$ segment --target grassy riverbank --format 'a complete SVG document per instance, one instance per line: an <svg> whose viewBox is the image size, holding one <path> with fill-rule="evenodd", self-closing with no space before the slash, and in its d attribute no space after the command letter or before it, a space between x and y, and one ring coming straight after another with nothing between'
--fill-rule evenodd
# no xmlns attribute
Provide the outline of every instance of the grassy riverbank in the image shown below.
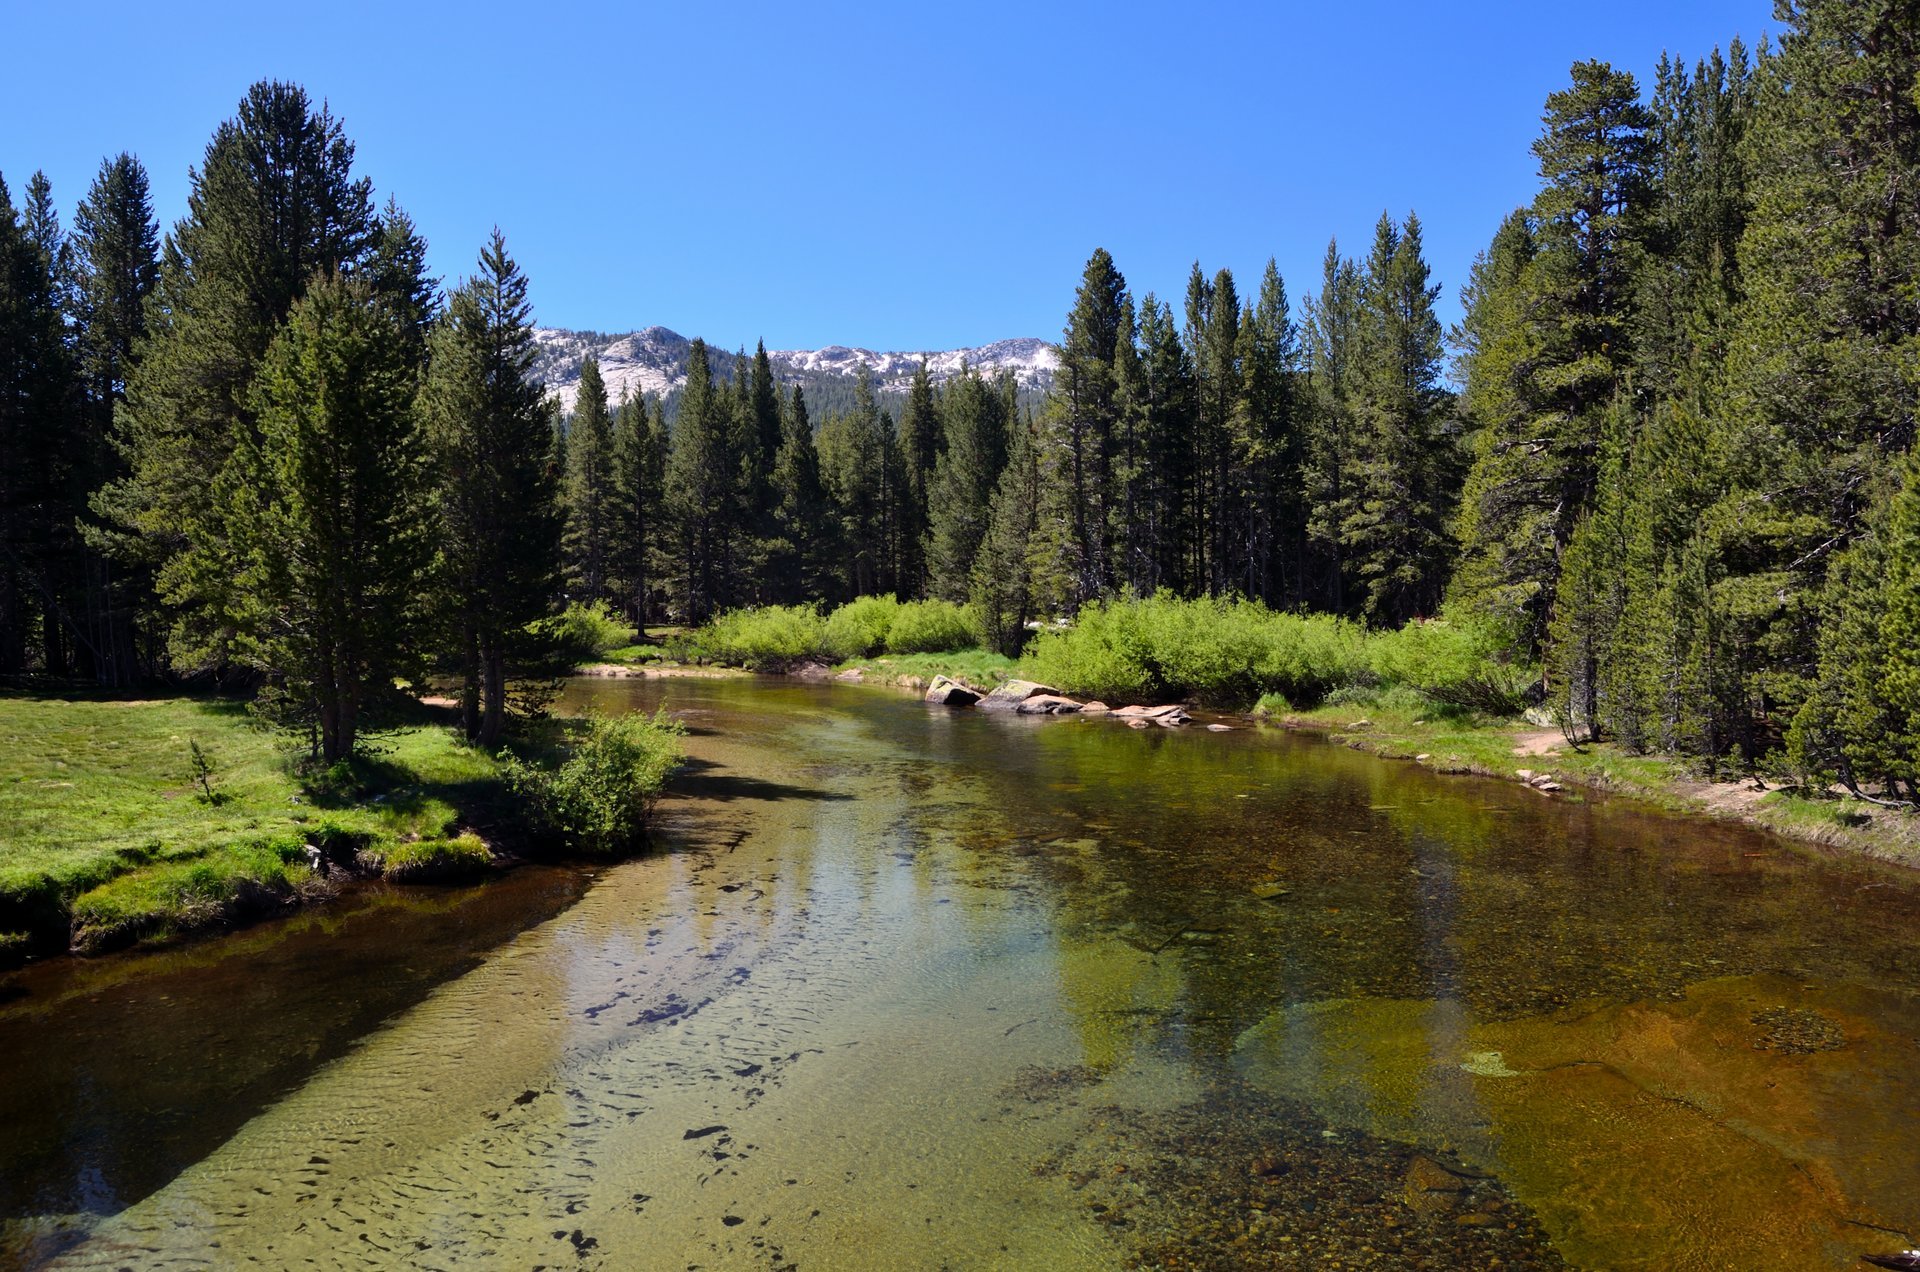
<svg viewBox="0 0 1920 1272"><path fill-rule="evenodd" d="M567 826L542 826L550 789L571 799L562 753L591 754L603 728L595 723L578 730L570 748L559 733L535 747L545 764L515 766L459 740L442 712L422 706L414 720L375 739L367 754L323 770L304 761L305 748L285 733L259 726L238 701L203 697L131 699L0 693L0 961L67 946L88 953L220 926L328 895L342 878L378 876L402 883L473 878L494 865L499 846L532 836L565 848L575 837ZM641 741L661 751L628 797L641 817L678 755L677 742L663 729ZM562 800L563 817L588 818Z"/></svg>
<svg viewBox="0 0 1920 1272"><path fill-rule="evenodd" d="M1278 725L1323 733L1341 743L1380 756L1416 762L1440 772L1482 775L1510 780L1549 779L1568 786L1630 796L1673 813L1736 820L1803 842L1909 867L1920 867L1920 818L1905 810L1879 807L1857 799L1832 796L1810 797L1799 789L1755 777L1709 779L1681 757L1634 753L1609 743L1570 745L1558 728L1542 728L1522 720L1440 714L1414 700L1388 698L1277 713L1267 717ZM1555 793L1554 798L1582 798L1576 789Z"/></svg>

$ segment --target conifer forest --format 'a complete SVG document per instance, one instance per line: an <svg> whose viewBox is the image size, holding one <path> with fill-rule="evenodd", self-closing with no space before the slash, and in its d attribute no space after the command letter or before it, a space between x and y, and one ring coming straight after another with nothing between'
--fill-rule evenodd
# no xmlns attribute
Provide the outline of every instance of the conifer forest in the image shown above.
<svg viewBox="0 0 1920 1272"><path fill-rule="evenodd" d="M1386 629L1437 623L1474 632L1570 733L1749 772L1762 765L1887 801L1920 801L1920 459L1913 456L1920 361L1920 25L1911 5L1857 0L1788 0L1769 41L1661 63L1650 84L1601 62L1578 62L1541 108L1537 187L1520 191L1463 280L1434 276L1412 188L1370 228L1341 229L1317 278L1239 277L1196 261L1182 295L1137 294L1105 249L1063 286L1058 374L1044 397L971 371L935 384L924 371L889 410L863 378L849 408L823 413L758 350L717 379L701 342L674 398L613 399L591 360L564 416L535 380L527 281L497 232L457 281L428 277L423 239L401 204L358 175L347 125L296 84L259 82L207 142L184 212L162 233L139 159L110 156L70 213L38 173L0 194L0 675L37 671L116 687L184 677L247 683L338 758L396 685L437 673L458 679L469 736L497 741L518 670L538 658L537 621L571 603L604 601L635 624L699 625L733 608L890 594L966 605L991 646L1017 655L1030 629L1121 596L1231 597ZM1465 316L1449 330L1435 314L1442 286L1459 287Z"/></svg>

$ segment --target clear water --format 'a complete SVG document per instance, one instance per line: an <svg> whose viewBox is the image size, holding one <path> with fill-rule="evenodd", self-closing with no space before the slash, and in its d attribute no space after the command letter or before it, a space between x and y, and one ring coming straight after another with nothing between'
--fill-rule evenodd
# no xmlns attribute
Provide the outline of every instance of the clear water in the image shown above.
<svg viewBox="0 0 1920 1272"><path fill-rule="evenodd" d="M148 959L36 969L0 1008L0 1260L62 1267L1075 1268L1461 1267L1836 1268L1920 1241L1919 887L1904 875L1813 858L1746 831L1423 771L1274 731L1131 730L1109 720L1023 719L934 710L889 691L768 680L582 681L573 702L684 714L695 763L662 808L658 855L595 872L537 871L465 893L414 891Z"/></svg>

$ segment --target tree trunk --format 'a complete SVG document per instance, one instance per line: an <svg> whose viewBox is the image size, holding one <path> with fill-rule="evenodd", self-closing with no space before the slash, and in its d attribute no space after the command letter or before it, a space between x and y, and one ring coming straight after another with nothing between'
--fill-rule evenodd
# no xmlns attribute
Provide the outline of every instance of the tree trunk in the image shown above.
<svg viewBox="0 0 1920 1272"><path fill-rule="evenodd" d="M463 735L470 741L478 739L482 731L480 704L480 656L478 634L470 620L463 625L462 664L463 679L460 704Z"/></svg>
<svg viewBox="0 0 1920 1272"><path fill-rule="evenodd" d="M504 730L506 704L505 695L504 655L496 642L489 645L484 657L484 685L485 707L477 739L480 746L491 748L498 745Z"/></svg>

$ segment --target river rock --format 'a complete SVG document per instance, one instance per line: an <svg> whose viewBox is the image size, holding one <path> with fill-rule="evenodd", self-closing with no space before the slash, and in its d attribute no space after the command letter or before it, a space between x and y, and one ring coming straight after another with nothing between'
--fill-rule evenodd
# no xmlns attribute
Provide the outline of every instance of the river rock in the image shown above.
<svg viewBox="0 0 1920 1272"><path fill-rule="evenodd" d="M1139 719L1157 722L1184 722L1190 718L1184 706L1176 704L1152 707L1135 705L1124 707L1111 713L1117 718L1126 719Z"/></svg>
<svg viewBox="0 0 1920 1272"><path fill-rule="evenodd" d="M1106 704L1098 700L1093 700L1082 705L1082 712L1086 714L1110 714L1111 708Z"/></svg>
<svg viewBox="0 0 1920 1272"><path fill-rule="evenodd" d="M1219 723L1211 723L1206 726L1207 731L1214 732L1220 732L1231 731L1231 726Z"/></svg>
<svg viewBox="0 0 1920 1272"><path fill-rule="evenodd" d="M1026 680L1012 679L997 686L983 697L977 704L982 710L1016 710L1020 703L1038 695L1059 695L1056 689Z"/></svg>
<svg viewBox="0 0 1920 1272"><path fill-rule="evenodd" d="M1040 714L1068 714L1080 712L1083 708L1081 703L1063 696L1052 694L1036 694L1021 701L1015 707L1016 713L1029 715Z"/></svg>
<svg viewBox="0 0 1920 1272"><path fill-rule="evenodd" d="M956 707L973 706L985 695L981 691L943 675L937 675L925 692L924 699L927 703Z"/></svg>

